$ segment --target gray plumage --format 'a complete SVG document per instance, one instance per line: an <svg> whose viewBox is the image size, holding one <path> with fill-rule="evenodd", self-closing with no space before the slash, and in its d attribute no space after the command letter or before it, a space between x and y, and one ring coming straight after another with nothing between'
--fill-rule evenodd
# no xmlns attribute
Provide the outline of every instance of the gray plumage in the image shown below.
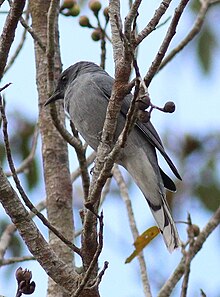
<svg viewBox="0 0 220 297"><path fill-rule="evenodd" d="M143 193L148 203L154 217L162 234L168 250L172 251L179 246L180 240L166 200L165 187L172 191L176 190L175 184L159 167L156 154L156 149L158 149L165 159L175 175L181 179L176 168L166 153L159 137L151 122L143 123L137 122L128 137L126 145L122 150L120 157L117 163L123 166L130 174ZM46 105L59 99L64 99L65 108L78 131L89 145L95 150L97 149L106 114L106 110L111 93L114 80L109 74L92 62L78 62L67 69L60 75L57 86L54 93L45 104ZM130 93L124 99L117 123L117 127L115 136L116 141L125 123L125 119L132 96Z"/></svg>

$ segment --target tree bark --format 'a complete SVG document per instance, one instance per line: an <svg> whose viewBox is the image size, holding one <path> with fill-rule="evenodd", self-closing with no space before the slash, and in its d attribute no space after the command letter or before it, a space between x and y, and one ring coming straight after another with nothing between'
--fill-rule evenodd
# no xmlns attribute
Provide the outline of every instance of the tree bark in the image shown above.
<svg viewBox="0 0 220 297"><path fill-rule="evenodd" d="M52 225L56 227L68 240L73 241L74 230L72 204L72 189L70 177L68 158L67 144L56 129L52 122L49 109L44 107L44 104L49 95L47 88L47 60L46 53L35 43L36 77L39 99L39 123L42 140L42 148L44 175L46 187L47 201L47 211L48 219ZM49 0L30 0L30 8L32 19L32 25L35 32L45 45L47 42L47 19L50 2ZM61 259L67 264L73 266L73 254L67 246L51 232L49 232L49 240L50 244L57 255ZM59 47L58 24L58 15L59 11L57 6L57 10L55 18L55 42L54 77L57 78L61 70L61 65ZM62 297L66 296L62 289L49 278L48 291L47 297L57 296L55 297ZM63 122L65 117L63 109L62 103L57 104L59 119Z"/></svg>

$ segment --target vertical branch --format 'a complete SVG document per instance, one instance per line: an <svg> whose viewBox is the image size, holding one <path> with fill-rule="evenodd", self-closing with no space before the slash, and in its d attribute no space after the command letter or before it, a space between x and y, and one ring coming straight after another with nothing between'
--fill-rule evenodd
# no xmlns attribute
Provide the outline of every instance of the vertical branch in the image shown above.
<svg viewBox="0 0 220 297"><path fill-rule="evenodd" d="M121 173L117 165L114 168L113 174L119 188L121 196L126 206L127 211L129 220L130 227L133 237L134 241L136 240L139 235L132 207L131 202L125 182ZM149 282L147 273L147 269L144 257L142 252L138 254L138 257L140 268L142 282L145 296L147 297L151 297L152 295Z"/></svg>
<svg viewBox="0 0 220 297"><path fill-rule="evenodd" d="M39 99L39 124L42 141L42 148L44 175L47 198L47 211L48 219L52 225L56 227L68 240L72 242L74 237L73 211L72 206L72 187L70 177L67 144L51 121L51 116L49 110L43 106L48 97L48 93L53 90L54 79L57 79L61 69L61 64L59 47L58 24L59 0L49 1L50 0L42 1L30 0L30 9L32 20L32 27L36 35L41 42L46 45L46 54L39 45L36 39L34 39L35 45L36 74ZM73 253L68 247L51 232L49 232L49 241L54 251L67 266L73 267ZM49 279L48 290L48 296L54 296L61 297L64 293L63 289ZM58 116L61 122L64 123L65 115L61 103L56 104Z"/></svg>
<svg viewBox="0 0 220 297"><path fill-rule="evenodd" d="M50 5L48 12L47 23L47 44L46 48L47 66L47 89L49 95L53 91L54 83L54 66L55 46L55 25L57 10L58 5L59 5L58 1L52 1L51 0Z"/></svg>
<svg viewBox="0 0 220 297"><path fill-rule="evenodd" d="M117 62L123 58L123 42L120 35L120 31L122 31L122 24L120 14L120 1L118 0L110 0L109 3L109 15L111 27L112 37L113 52L115 64L117 65Z"/></svg>

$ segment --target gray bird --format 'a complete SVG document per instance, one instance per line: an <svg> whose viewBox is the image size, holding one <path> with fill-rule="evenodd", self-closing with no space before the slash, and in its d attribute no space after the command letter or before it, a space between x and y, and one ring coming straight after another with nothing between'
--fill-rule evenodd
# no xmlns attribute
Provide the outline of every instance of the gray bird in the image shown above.
<svg viewBox="0 0 220 297"><path fill-rule="evenodd" d="M128 137L126 145L122 150L119 159L117 163L123 166L130 174L143 193L148 203L152 213L163 236L166 246L170 252L179 246L180 242L177 230L169 209L166 199L165 188L175 192L176 189L175 184L160 168L157 161L156 148L161 153L177 178L181 179L179 174L176 168L166 153L159 137L151 122L144 123L137 121L134 127ZM111 95L114 79L105 71L97 65L91 62L82 61L71 66L60 75L55 91L45 104L46 105L59 99L64 99L64 106L76 128L88 144L96 151L99 144L100 134L102 130L106 114L107 106ZM122 130L125 123L126 114L129 108L132 95L131 93L124 98L120 114L119 114L115 136L115 142Z"/></svg>

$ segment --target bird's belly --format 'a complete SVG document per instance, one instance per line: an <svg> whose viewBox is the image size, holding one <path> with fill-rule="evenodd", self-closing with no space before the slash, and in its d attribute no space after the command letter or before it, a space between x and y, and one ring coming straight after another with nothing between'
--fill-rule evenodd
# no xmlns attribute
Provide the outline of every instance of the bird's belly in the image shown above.
<svg viewBox="0 0 220 297"><path fill-rule="evenodd" d="M77 103L76 101L75 104L71 104L71 106L69 112L76 128L81 135L88 144L96 151L99 144L104 123L106 110L102 110L102 112L99 112L99 108L95 108L94 105L89 105L91 106L78 104Z"/></svg>

